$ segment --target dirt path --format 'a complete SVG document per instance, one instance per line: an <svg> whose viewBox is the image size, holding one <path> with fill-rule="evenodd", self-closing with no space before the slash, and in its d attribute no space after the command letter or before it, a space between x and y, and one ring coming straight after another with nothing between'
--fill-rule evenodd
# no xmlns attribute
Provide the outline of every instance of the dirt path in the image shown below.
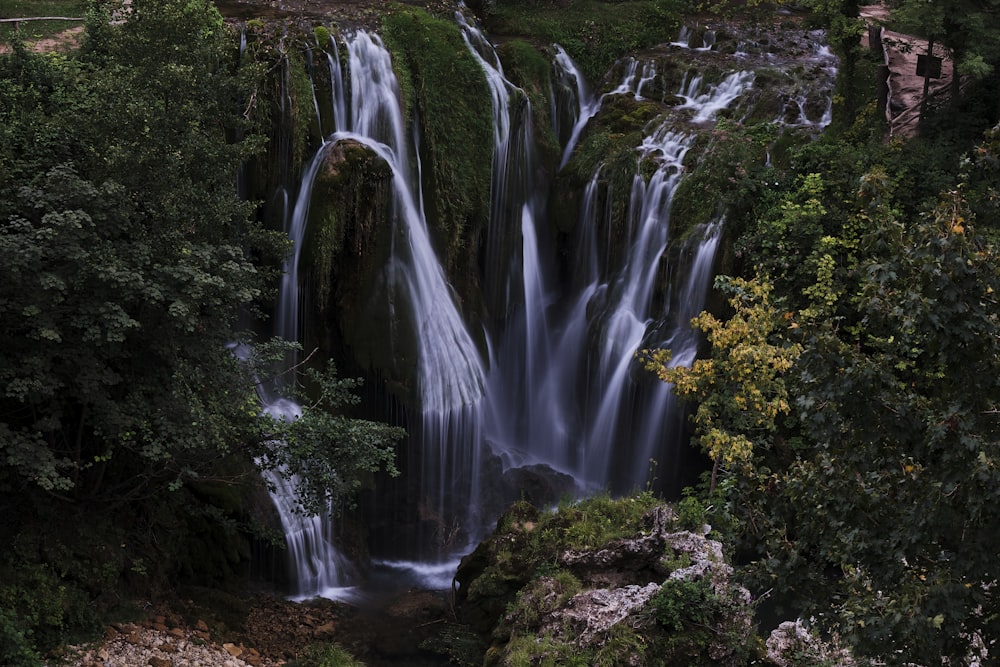
<svg viewBox="0 0 1000 667"><path fill-rule="evenodd" d="M84 31L84 26L80 25L59 32L49 37L37 40L31 40L27 41L27 45L32 51L40 53L47 52L67 52L78 48ZM0 53L6 53L10 51L9 45L0 42Z"/></svg>
<svg viewBox="0 0 1000 667"><path fill-rule="evenodd" d="M917 56L927 53L927 40L883 29L881 38L889 71L889 93L886 108L886 118L889 124L891 136L912 137L917 133L921 103L923 98L924 78L916 75ZM942 59L941 78L930 80L928 96L932 102L948 99L953 75L953 62L950 57L950 52L944 45L936 44L932 53ZM869 5L861 8L861 16L871 25L882 25L888 17L889 11L884 5ZM867 35L862 42L867 46L869 41Z"/></svg>

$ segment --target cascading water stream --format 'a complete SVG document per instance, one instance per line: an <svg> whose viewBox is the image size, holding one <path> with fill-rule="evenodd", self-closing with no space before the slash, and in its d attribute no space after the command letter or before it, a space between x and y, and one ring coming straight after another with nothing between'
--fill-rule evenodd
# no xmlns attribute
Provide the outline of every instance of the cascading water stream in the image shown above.
<svg viewBox="0 0 1000 667"><path fill-rule="evenodd" d="M356 567L335 545L334 525L330 511L308 516L303 514L298 507L296 496L300 481L297 476L284 477L273 471L265 471L264 476L271 486L271 496L285 535L290 579L294 584L293 599L305 599L319 596L334 599L352 599L356 593L356 586L360 578ZM290 421L297 419L301 414L301 407L294 402L286 399L268 401L265 411L275 418Z"/></svg>
<svg viewBox="0 0 1000 667"><path fill-rule="evenodd" d="M399 550L376 554L384 565L446 580L456 559L482 534L490 517L483 498L497 490L481 487L496 470L495 453L505 468L540 463L573 476L579 490L634 491L646 478L650 458L670 468L684 430L684 416L667 384L636 374L635 352L642 347L670 347L675 365L693 363L700 338L687 323L704 305L721 236L721 219L690 232L688 241L670 246L670 206L697 132L754 86L750 68L732 72L711 86L692 73L678 89L679 104L648 129L635 157L645 166L631 183L623 238L600 238L599 229L609 234L613 182L607 166L599 164L582 192L572 252L559 281L555 281L557 259L545 207L549 184L540 176L528 96L508 80L490 42L460 14L455 16L470 52L477 58L489 83L495 126L490 218L482 255L482 281L490 318L483 327L490 361L488 372L455 304L452 290L435 253L422 202L418 127L407 128L391 57L378 37L362 31L346 36L348 77L342 73L335 40L328 55L335 129L307 166L286 220L296 249L288 264L276 317L284 338L300 339L298 262L314 181L330 148L339 142L360 143L387 165L392 173L392 251L379 279L391 293L392 321L414 325L400 332L416 345L415 408L406 415L411 435L408 474L420 480L405 501L436 534L398 542ZM608 96L627 95L642 101L644 88L662 96L655 60L627 59L619 87L595 98L572 60L556 46L552 73L563 102L553 102L554 131L563 143L559 161L564 167ZM336 551L320 556L333 525L324 517L316 527L288 528L290 553L302 546L303 557L295 556L301 596L342 589L350 567ZM671 252L673 286L661 294L667 247ZM684 48L709 49L713 40L707 31L699 48L685 39ZM294 419L294 408L281 404L277 413ZM327 573L316 560L333 563Z"/></svg>
<svg viewBox="0 0 1000 667"><path fill-rule="evenodd" d="M416 162L416 147L408 144L399 89L388 52L377 37L360 31L348 41L351 88L351 132L335 134L332 140L351 139L369 147L391 167L393 175L393 249L389 267L390 279L405 295L415 330L409 333L417 343L417 390L419 405L418 434L411 428L411 448L420 460L420 514L437 526L434 537L424 536L415 547L423 558L433 560L454 558L452 550L465 549L471 532L478 537L477 473L481 442L479 410L486 378L480 356L455 305L451 289L433 249L421 201L418 179L411 174L409 165Z"/></svg>
<svg viewBox="0 0 1000 667"><path fill-rule="evenodd" d="M718 84L709 85L706 90L701 75L694 76L683 85L678 95L684 99L684 103L678 106L679 109L691 109L695 112L691 122L698 123L713 120L717 113L731 104L751 85L755 77L754 72L740 71L729 74Z"/></svg>
<svg viewBox="0 0 1000 667"><path fill-rule="evenodd" d="M392 69L390 54L377 37L359 31L349 43L351 75L352 126L349 132L335 134L330 140L353 139L368 146L391 167L393 174L394 209L393 222L406 242L394 244L393 259L398 278L408 292L417 330L413 332L419 345L418 374L418 391L424 416L442 415L459 408L476 404L482 397L484 373L478 352L453 301L451 289L433 249L427 224L420 202L419 184L410 173L411 148L407 142L398 82Z"/></svg>
<svg viewBox="0 0 1000 667"><path fill-rule="evenodd" d="M621 266L587 271L591 281L582 288L575 306L568 310L561 331L592 331L599 345L593 351L577 350L583 357L556 359L556 365L573 363L590 369L589 389L573 437L580 445L552 447L541 438L528 438L539 447L538 455L558 468L571 468L586 486L605 488L614 486L616 476L635 484L644 479L649 460L663 451L664 439L678 438L683 424L669 388L661 383L636 384L632 377L635 352L647 341L652 323L667 316L652 310L652 291L668 240L670 203L683 174L683 161L695 138L692 134L674 129L678 118L669 115L637 147L637 159L653 159L658 166L647 182L640 174L633 179L627 230L628 250ZM673 319L679 323L666 341L654 341L676 348L677 363L691 363L697 348L697 338L687 324L691 315L701 310L709 281L721 222L709 228L698 245ZM694 111L693 121L711 121L718 111L731 105L752 83L753 75L739 71L703 92L701 83L685 83L686 107ZM596 242L592 231L601 212L594 210L600 167L586 190L580 217L579 251L585 266L594 264ZM612 93L639 96L642 78L638 64L632 61L620 86ZM571 394L573 386L561 386L560 391ZM652 77L652 71L644 67L645 76Z"/></svg>
<svg viewBox="0 0 1000 667"><path fill-rule="evenodd" d="M645 154L658 153L659 165L647 184L638 173L633 181L629 229L633 239L625 263L612 281L604 287L608 302L600 337L602 342L598 360L600 390L594 398L596 405L586 432L588 453L581 472L586 479L599 483L606 480L620 419L628 412L622 403L630 398L632 386L629 376L634 354L640 347L651 319L651 297L660 258L667 245L669 226L669 210L673 194L681 176L684 157L693 142L693 136L660 127L643 145Z"/></svg>
<svg viewBox="0 0 1000 667"><path fill-rule="evenodd" d="M408 145L398 85L388 52L377 37L360 31L347 39L351 85L350 116L345 105L339 58L328 57L334 98L332 107L337 131L325 139L305 169L291 212L286 218L285 230L293 244L293 253L287 259L276 309L276 333L287 340L301 340L301 316L299 262L306 233L313 185L331 147L343 139L363 144L389 165L393 175L393 255L386 270L394 287L403 291L417 329L409 334L418 342L417 387L420 403L420 434L416 436L421 450L422 503L424 511L441 516L463 515L463 522L471 521L470 499L476 497L474 468L480 436L477 412L485 380L479 355L453 302L450 288L434 252L420 201L418 182L408 168L416 150ZM354 569L333 545L331 516L307 517L295 511L295 479L287 480L271 476L274 500L284 526L297 598L313 596L344 597ZM265 409L278 418L296 419L300 411L294 402L270 401Z"/></svg>
<svg viewBox="0 0 1000 667"><path fill-rule="evenodd" d="M576 65L561 46L556 45L556 53L555 62L557 78L566 81L573 81L575 89L575 98L578 108L573 126L565 145L559 167L561 169L567 164L584 128L590 120L600 110L601 99L592 95L584 77ZM553 112L553 118L558 118L558 114ZM559 134L558 126L555 133Z"/></svg>
<svg viewBox="0 0 1000 667"><path fill-rule="evenodd" d="M487 257L499 252L500 258L489 261L487 275L504 266L517 267L516 276L506 278L507 320L495 335L500 341L492 359L487 391L488 410L484 420L487 438L508 463L527 463L520 455L526 438L533 437L555 425L558 433L566 397L554 393L549 360L559 352L553 343L556 336L549 321L553 290L547 286L546 266L554 263L544 249L544 233L537 226L542 214L540 201L544 183L535 181L530 176L536 172L536 150L532 129L531 107L526 94L507 80L493 48L478 29L459 14L457 18L467 44L485 73L492 92L495 137L489 232L491 239L487 243ZM507 239L512 232L520 232L514 239L498 243L494 239Z"/></svg>
<svg viewBox="0 0 1000 667"><path fill-rule="evenodd" d="M294 586L293 596L300 599L318 596L339 599L351 597L358 578L356 569L335 545L332 516L329 511L314 515L306 515L299 511L296 498L299 481L296 477L284 477L276 471L265 471L264 476L271 488L271 496L283 528L286 540L289 577ZM301 177L298 192L290 209L287 189L282 187L283 228L293 244L292 254L285 260L274 316L276 335L288 341L300 341L301 318L299 266L314 181L327 145L325 141L307 166ZM274 397L271 393L261 390L265 412L278 419L293 421L301 415L301 408L292 400ZM288 114L287 75L283 77L283 93L281 97L281 113ZM287 364L295 365L298 355L291 354ZM313 100L319 119L319 106L314 93Z"/></svg>

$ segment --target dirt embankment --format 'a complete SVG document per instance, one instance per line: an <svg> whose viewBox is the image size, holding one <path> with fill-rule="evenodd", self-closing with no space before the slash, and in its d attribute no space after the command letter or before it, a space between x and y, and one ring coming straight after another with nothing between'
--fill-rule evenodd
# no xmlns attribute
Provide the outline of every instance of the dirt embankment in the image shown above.
<svg viewBox="0 0 1000 667"><path fill-rule="evenodd" d="M35 40L27 40L27 44L28 48L35 52L41 53L54 52L66 52L71 51L79 47L84 29L83 25L78 25L59 32L49 37ZM10 48L6 43L0 43L0 53L4 53L9 52Z"/></svg>
<svg viewBox="0 0 1000 667"><path fill-rule="evenodd" d="M924 96L925 79L917 74L918 56L927 54L928 48L927 40L889 30L881 29L881 41L885 56L885 63L888 68L888 97L885 112L891 136L912 137L917 133ZM950 56L950 51L944 44L934 44L933 55L942 59L940 77L928 80L928 102L937 103L950 97L953 73L953 62ZM889 9L883 5L869 5L861 8L861 16L872 26L880 27L889 19ZM868 34L862 39L865 45L870 47Z"/></svg>

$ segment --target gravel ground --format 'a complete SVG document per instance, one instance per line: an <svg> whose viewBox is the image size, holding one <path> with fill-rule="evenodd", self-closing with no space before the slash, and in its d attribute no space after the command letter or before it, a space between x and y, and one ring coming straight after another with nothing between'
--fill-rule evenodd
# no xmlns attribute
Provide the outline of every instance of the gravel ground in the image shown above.
<svg viewBox="0 0 1000 667"><path fill-rule="evenodd" d="M285 663L264 657L256 649L231 643L217 644L206 638L210 636L206 628L184 629L180 628L160 629L133 624L125 624L107 627L104 641L97 645L87 646L67 647L60 657L49 661L48 667L274 667Z"/></svg>

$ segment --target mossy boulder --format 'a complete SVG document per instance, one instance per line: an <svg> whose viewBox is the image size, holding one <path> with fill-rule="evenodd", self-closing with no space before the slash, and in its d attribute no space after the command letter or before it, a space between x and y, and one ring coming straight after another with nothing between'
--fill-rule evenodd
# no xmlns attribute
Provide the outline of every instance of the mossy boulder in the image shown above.
<svg viewBox="0 0 1000 667"><path fill-rule="evenodd" d="M456 576L459 616L489 643L484 658L485 665L745 665L756 657L760 643L754 636L749 592L731 581L732 568L724 560L721 543L707 538L707 526L689 530L672 508L647 494L615 500L605 496L563 505L555 512L541 512L527 503L518 503L502 516L493 535L463 561Z"/></svg>
<svg viewBox="0 0 1000 667"><path fill-rule="evenodd" d="M384 20L383 35L393 55L393 61L405 98L404 103L410 120L420 124L419 146L426 218L441 261L468 314L477 309L479 295L475 252L489 219L489 201L493 147L493 124L491 98L484 71L470 52L455 21L435 17L420 8L400 6Z"/></svg>
<svg viewBox="0 0 1000 667"><path fill-rule="evenodd" d="M384 275L392 245L393 175L391 167L370 148L354 140L342 140L327 148L313 186L309 215L300 261L300 272L309 288L310 302L316 314L310 321L309 338L318 342L324 350L347 348L360 368L378 370L391 382L406 384L410 371L399 364L392 333L398 315L393 313L391 294L392 286Z"/></svg>

